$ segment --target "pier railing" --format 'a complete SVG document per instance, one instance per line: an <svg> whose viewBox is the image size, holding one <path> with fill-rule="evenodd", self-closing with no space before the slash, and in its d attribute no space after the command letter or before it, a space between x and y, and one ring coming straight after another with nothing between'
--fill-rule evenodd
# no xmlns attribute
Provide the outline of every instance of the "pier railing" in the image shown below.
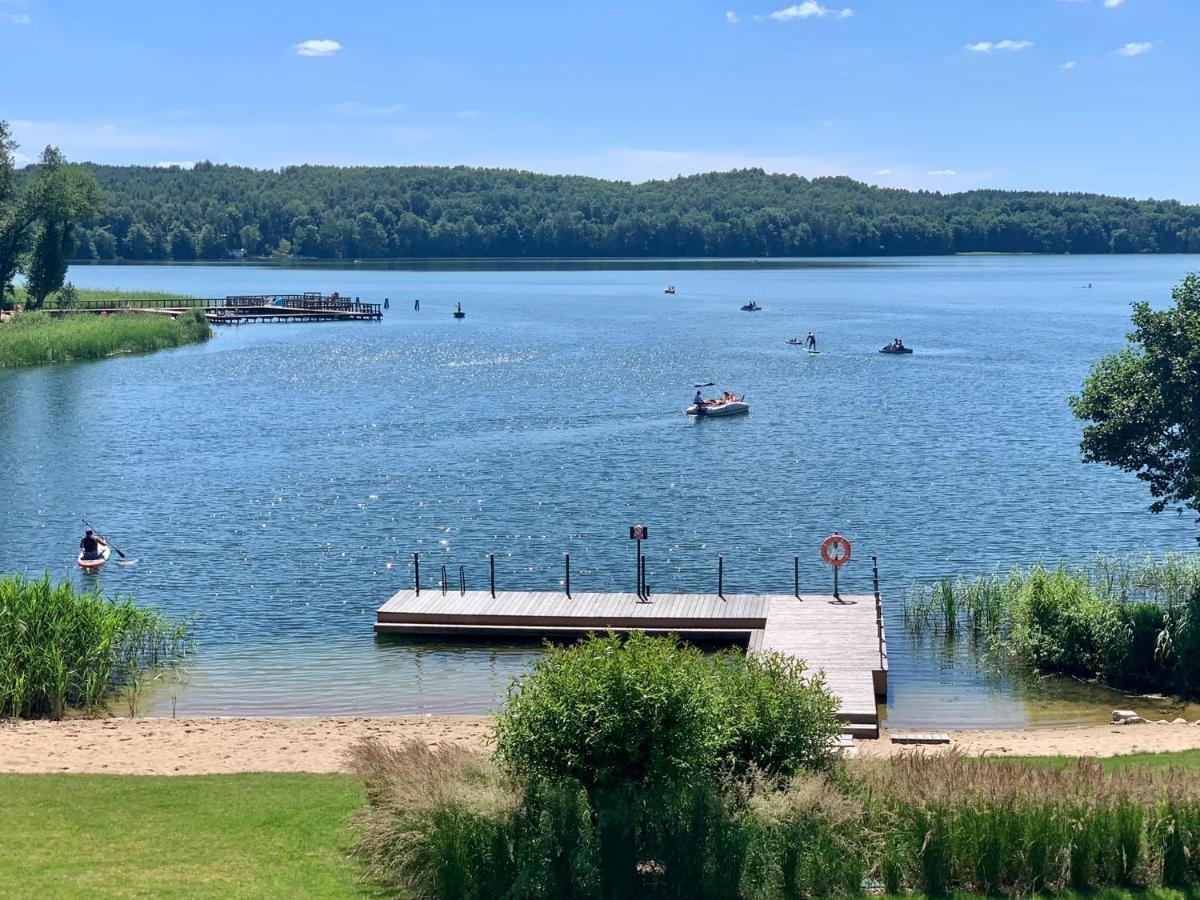
<svg viewBox="0 0 1200 900"><path fill-rule="evenodd" d="M317 293L298 294L232 295L220 298L149 298L121 297L80 300L62 310L86 311L112 309L222 309L273 306L310 311L336 311L378 314L382 312L382 305L377 303L363 303L359 299L336 295L324 295Z"/></svg>

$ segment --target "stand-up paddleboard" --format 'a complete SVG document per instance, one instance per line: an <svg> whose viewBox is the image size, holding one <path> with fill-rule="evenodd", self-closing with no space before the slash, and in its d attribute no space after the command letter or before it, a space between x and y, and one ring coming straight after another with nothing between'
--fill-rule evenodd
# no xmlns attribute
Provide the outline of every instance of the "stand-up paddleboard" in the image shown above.
<svg viewBox="0 0 1200 900"><path fill-rule="evenodd" d="M111 553L111 549L106 543L100 544L100 556L93 559L85 559L82 551L77 559L79 567L85 570L93 570L98 569L102 566L109 560Z"/></svg>

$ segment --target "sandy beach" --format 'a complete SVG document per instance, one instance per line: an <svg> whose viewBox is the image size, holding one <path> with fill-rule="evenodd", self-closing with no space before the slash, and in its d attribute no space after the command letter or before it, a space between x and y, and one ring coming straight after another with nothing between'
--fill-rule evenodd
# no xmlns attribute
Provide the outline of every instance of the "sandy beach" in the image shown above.
<svg viewBox="0 0 1200 900"><path fill-rule="evenodd" d="M57 772L180 775L267 771L276 772L345 772L348 749L357 741L371 736L395 743L416 739L433 746L454 742L484 749L490 725L489 718L462 716L412 716L408 717L221 718L189 719L154 718L50 721L7 721L0 723L0 773L53 773ZM1136 752L1160 752L1200 748L1200 726L1143 724L950 732L950 746L968 754L1106 756ZM905 749L885 736L879 740L858 742L861 756L882 756Z"/></svg>

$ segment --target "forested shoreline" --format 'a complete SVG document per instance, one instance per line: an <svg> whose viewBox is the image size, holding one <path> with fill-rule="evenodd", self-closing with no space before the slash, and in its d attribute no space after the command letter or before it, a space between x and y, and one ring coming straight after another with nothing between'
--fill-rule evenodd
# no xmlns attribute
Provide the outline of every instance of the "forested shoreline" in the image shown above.
<svg viewBox="0 0 1200 900"><path fill-rule="evenodd" d="M192 168L87 165L106 195L97 219L75 227L74 260L210 260L241 256L292 256L322 259L458 257L714 257L931 255L976 252L1019 253L1153 253L1200 252L1200 207L1167 200L1135 200L1091 194L980 190L954 194L879 188L842 177L809 179L752 169L633 184L583 177L461 167L295 167L261 170L203 162ZM20 174L29 178L37 169L31 165Z"/></svg>

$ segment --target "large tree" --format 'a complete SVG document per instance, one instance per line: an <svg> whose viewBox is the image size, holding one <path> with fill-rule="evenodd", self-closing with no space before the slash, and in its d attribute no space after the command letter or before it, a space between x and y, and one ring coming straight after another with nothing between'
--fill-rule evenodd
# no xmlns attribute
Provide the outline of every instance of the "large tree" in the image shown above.
<svg viewBox="0 0 1200 900"><path fill-rule="evenodd" d="M1151 488L1153 511L1160 512L1174 505L1200 512L1200 274L1188 274L1172 292L1175 305L1156 311L1145 301L1134 304L1132 318L1134 329L1129 335L1131 346L1098 362L1086 378L1080 395L1069 400L1076 416L1085 421L1081 446L1085 462L1104 462L1134 473Z"/></svg>
<svg viewBox="0 0 1200 900"><path fill-rule="evenodd" d="M27 274L28 290L33 308L40 307L48 295L63 285L68 264L77 244L73 232L76 224L93 219L98 213L102 198L100 189L92 173L83 167L68 164L62 153L56 147L47 147L40 158L38 174L28 190L30 205L40 223Z"/></svg>
<svg viewBox="0 0 1200 900"><path fill-rule="evenodd" d="M76 224L94 218L99 210L103 195L90 169L68 164L58 148L46 147L33 174L18 186L15 174L15 143L11 138L7 124L0 121L0 299L9 288L31 245L33 249L28 268L29 290L34 306L40 306L46 296L62 285L68 263L76 244L73 233Z"/></svg>

